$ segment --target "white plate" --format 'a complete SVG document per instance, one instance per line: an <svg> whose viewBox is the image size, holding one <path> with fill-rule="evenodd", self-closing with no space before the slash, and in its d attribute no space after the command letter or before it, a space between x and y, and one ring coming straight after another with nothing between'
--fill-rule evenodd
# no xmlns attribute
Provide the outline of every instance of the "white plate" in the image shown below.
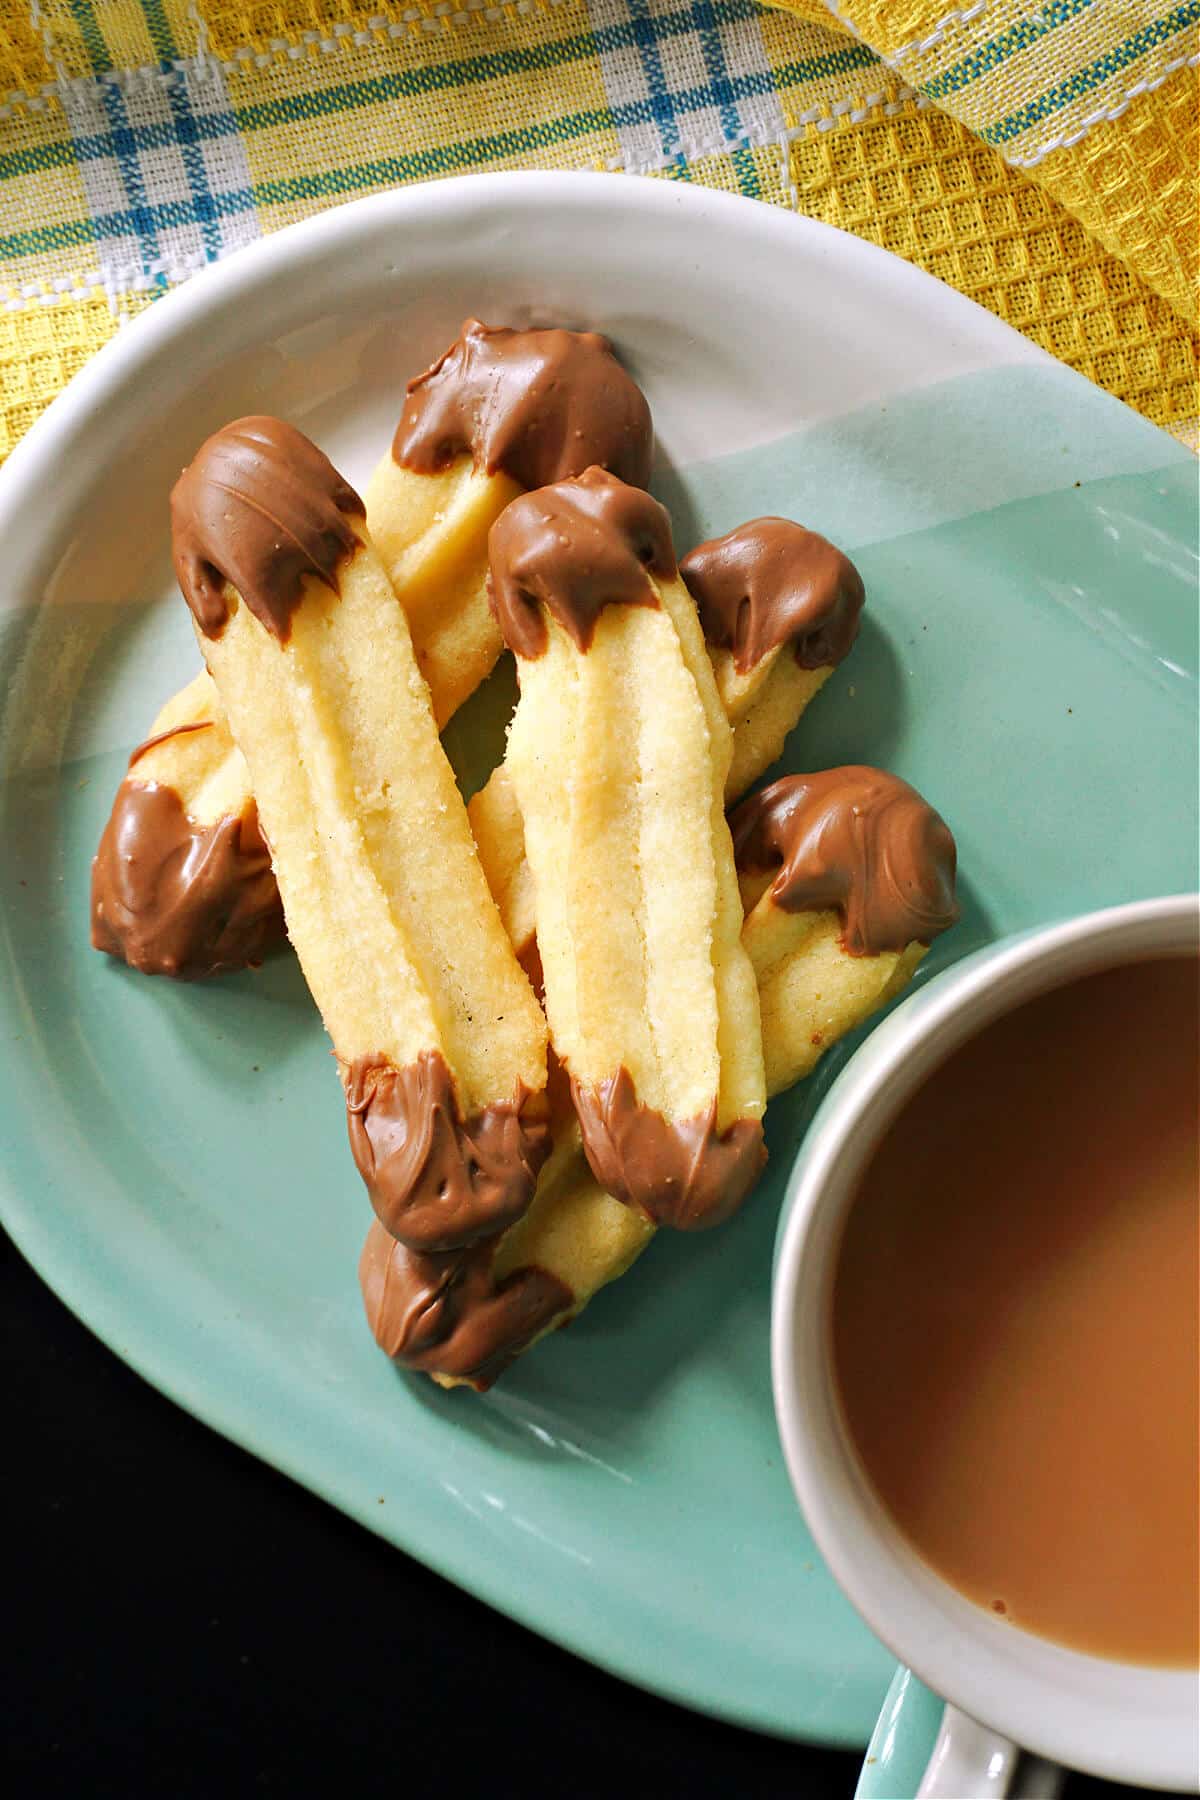
<svg viewBox="0 0 1200 1800"><path fill-rule="evenodd" d="M1125 818L1113 797L1123 782L1160 796L1195 744L1180 686L1194 611L1180 492L1195 476L1186 453L950 290L866 244L776 210L680 184L580 175L500 175L412 188L331 212L256 245L157 303L102 351L28 435L1 474L0 893L0 1133L6 1141L3 1214L31 1260L104 1339L186 1407L491 1602L627 1677L746 1724L843 1741L865 1740L891 1667L816 1558L781 1468L769 1395L767 1317L773 1220L792 1152L828 1073L771 1108L772 1171L743 1217L702 1240L661 1237L634 1271L481 1400L400 1377L374 1347L362 1321L354 1266L370 1209L346 1152L340 1088L293 962L191 989L131 975L86 947L88 862L127 753L160 702L197 664L189 625L171 580L165 502L174 477L207 433L239 413L277 411L302 425L357 482L391 438L404 384L470 315L604 328L650 395L660 441L659 491L671 501L681 548L756 511L790 512L845 544L865 571L870 597L862 639L796 734L795 762L885 761L925 789L956 826L966 873L964 922L929 960L931 968L1006 928L1172 886L1187 840L1163 830L1165 799Z"/></svg>

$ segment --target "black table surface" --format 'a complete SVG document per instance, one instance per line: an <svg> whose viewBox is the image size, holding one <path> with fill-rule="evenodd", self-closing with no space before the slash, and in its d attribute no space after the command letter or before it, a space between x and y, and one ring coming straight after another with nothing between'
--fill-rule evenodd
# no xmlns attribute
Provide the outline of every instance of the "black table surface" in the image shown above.
<svg viewBox="0 0 1200 1800"><path fill-rule="evenodd" d="M164 1800L286 1793L572 1796L668 1794L849 1800L861 1755L776 1740L701 1718L606 1675L495 1613L193 1420L132 1373L69 1314L4 1238L0 1244L0 1311L5 1341L7 1531L3 1610L2 1791L15 1796L162 1796ZM1117 1800L1129 1791L1073 1776L1067 1800Z"/></svg>

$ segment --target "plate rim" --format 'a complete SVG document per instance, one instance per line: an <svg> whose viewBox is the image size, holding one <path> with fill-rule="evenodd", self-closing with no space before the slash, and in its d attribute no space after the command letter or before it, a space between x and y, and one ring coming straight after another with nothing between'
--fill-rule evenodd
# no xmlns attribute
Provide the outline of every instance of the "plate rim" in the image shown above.
<svg viewBox="0 0 1200 1800"><path fill-rule="evenodd" d="M419 182L340 203L239 247L189 277L126 323L84 365L29 428L0 467L0 527L9 526L16 496L44 472L56 439L80 427L123 385L126 375L208 314L232 302L240 289L255 287L268 270L306 258L389 219L515 205L533 208L566 194L573 217L619 193L634 209L649 215L693 211L699 219L712 213L722 229L754 217L758 228L782 241L791 236L810 238L814 251L860 266L869 279L913 296L954 324L998 346L997 364L1012 358L1040 367L1068 368L1002 319L935 276L878 245L802 213L724 191L600 171L526 170L486 172ZM1074 379L1091 387L1075 370Z"/></svg>

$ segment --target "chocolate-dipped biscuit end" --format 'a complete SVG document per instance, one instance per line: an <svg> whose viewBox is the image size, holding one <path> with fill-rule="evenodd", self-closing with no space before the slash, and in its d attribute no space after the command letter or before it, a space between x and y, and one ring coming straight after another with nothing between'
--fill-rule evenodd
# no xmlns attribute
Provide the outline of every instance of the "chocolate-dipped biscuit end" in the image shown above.
<svg viewBox="0 0 1200 1800"><path fill-rule="evenodd" d="M93 946L144 973L191 979L255 966L285 937L283 913L269 855L252 799L241 813L204 825L190 819L177 792L169 786L126 779L119 788L91 868L91 939Z"/></svg>
<svg viewBox="0 0 1200 1800"><path fill-rule="evenodd" d="M536 1265L526 1266L496 1283L493 1269L494 1243L488 1240L466 1249L434 1254L415 1252L393 1238L378 1219L372 1222L360 1259L359 1276L368 1325L384 1353L408 1369L467 1380L478 1389L487 1389L531 1341L575 1303L573 1293L557 1278Z"/></svg>
<svg viewBox="0 0 1200 1800"><path fill-rule="evenodd" d="M660 601L649 575L669 579L677 573L669 520L664 508L645 491L628 485L595 466L576 479L555 484L517 498L498 516L489 533L489 598L506 643L522 658L538 657L545 651L549 639L542 608L554 615L582 652L591 646L600 612L608 605L658 606Z"/></svg>
<svg viewBox="0 0 1200 1800"><path fill-rule="evenodd" d="M337 592L339 567L354 551L358 540L350 521L364 517L363 502L311 441L289 424L271 417L247 417L229 424L206 441L176 483L171 496L173 558L177 580L203 634L219 638L230 615L225 589L228 582L262 623L283 644L289 639L292 614L302 598L304 577L314 577Z"/></svg>
<svg viewBox="0 0 1200 1800"><path fill-rule="evenodd" d="M707 642L731 651L737 672L747 674L771 651L789 642L801 667L812 669L834 666L847 655L857 635L865 593L860 575L846 556L824 538L785 518L763 517L745 523L724 536L702 543L680 561L680 574L695 599Z"/></svg>
<svg viewBox="0 0 1200 1800"><path fill-rule="evenodd" d="M737 1210L756 1182L767 1160L760 1119L740 1119L720 1133L716 1125L717 1103L693 1119L677 1122L638 1102L631 1074L623 1066L614 1076L595 1086L584 1086L572 1079L572 1092L588 1162L602 1187L657 1225L683 1230L703 1229L721 1223Z"/></svg>
<svg viewBox="0 0 1200 1800"><path fill-rule="evenodd" d="M361 1058L344 1071L350 1147L379 1219L395 1239L418 1251L455 1250L503 1230L525 1213L540 1169L551 1147L544 1097L520 1089L511 1101L491 1105L464 1120L449 1067L440 1051L427 1051L399 1071L376 1058Z"/></svg>
<svg viewBox="0 0 1200 1800"><path fill-rule="evenodd" d="M468 319L458 340L426 372L411 382L391 453L396 463L424 474L443 470L464 453L489 475L502 471L528 490L578 475L595 463L634 485L644 486L649 477L653 443L651 419L645 396L618 362L610 341L600 334L556 329L519 330L490 327Z"/></svg>
<svg viewBox="0 0 1200 1800"><path fill-rule="evenodd" d="M760 874L777 871L769 891L774 904L789 912L838 909L843 921L843 946L853 956L900 950L914 942L927 944L959 918L955 897L956 845L947 824L906 781L886 772L862 765L850 765L815 774L785 777L744 800L729 817L736 858L740 870Z"/></svg>

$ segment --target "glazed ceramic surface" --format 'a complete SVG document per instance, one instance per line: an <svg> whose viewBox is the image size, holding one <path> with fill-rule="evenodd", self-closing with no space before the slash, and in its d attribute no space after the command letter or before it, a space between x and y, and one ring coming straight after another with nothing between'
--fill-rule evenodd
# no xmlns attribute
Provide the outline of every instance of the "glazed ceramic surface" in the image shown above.
<svg viewBox="0 0 1200 1800"><path fill-rule="evenodd" d="M158 303L94 360L0 473L0 695L0 1107L4 1218L28 1257L97 1334L182 1405L488 1601L627 1678L752 1727L845 1743L866 1741L892 1672L891 1660L836 1589L799 1520L775 1436L768 1359L771 1244L793 1153L847 1046L769 1113L770 1172L744 1215L712 1236L659 1238L634 1270L483 1398L405 1378L376 1351L362 1320L354 1266L370 1210L347 1153L341 1092L299 969L283 954L260 972L187 988L130 974L87 947L88 864L126 758L162 699L198 666L189 623L171 582L165 501L174 476L206 434L236 414L274 410L299 423L358 482L391 438L405 379L446 343L464 316L596 326L610 332L651 399L659 437L658 491L672 506L680 550L757 512L789 513L846 546L865 574L870 608L858 645L793 737L787 767L879 761L916 783L950 820L960 844L964 921L928 958L928 973L999 934L1093 906L1185 885L1194 849L1195 464L1183 449L940 284L865 244L799 218L679 184L540 174L450 181L361 202L272 237ZM512 683L502 673L451 730L456 754L478 779L498 751Z"/></svg>

